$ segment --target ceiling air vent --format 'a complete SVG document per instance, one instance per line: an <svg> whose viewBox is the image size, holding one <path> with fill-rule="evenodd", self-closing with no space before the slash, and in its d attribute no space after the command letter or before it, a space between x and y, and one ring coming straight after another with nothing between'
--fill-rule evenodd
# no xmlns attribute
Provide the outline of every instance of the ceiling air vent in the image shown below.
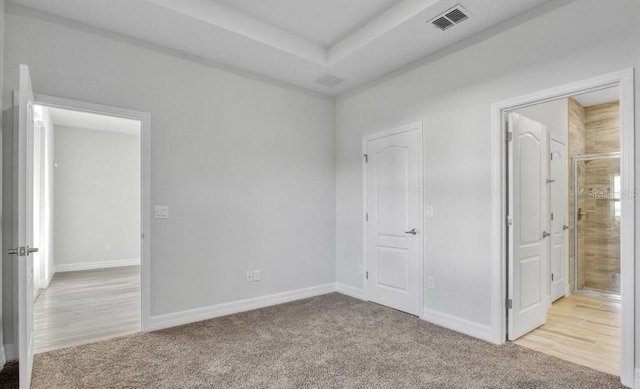
<svg viewBox="0 0 640 389"><path fill-rule="evenodd" d="M435 27L443 31L448 29L468 19L469 19L469 13L460 5L456 5L456 6L446 11L442 14L431 20L430 21Z"/></svg>
<svg viewBox="0 0 640 389"><path fill-rule="evenodd" d="M329 74L326 74L322 76L315 80L316 83L326 86L331 87L333 87L345 81L342 79L333 75Z"/></svg>

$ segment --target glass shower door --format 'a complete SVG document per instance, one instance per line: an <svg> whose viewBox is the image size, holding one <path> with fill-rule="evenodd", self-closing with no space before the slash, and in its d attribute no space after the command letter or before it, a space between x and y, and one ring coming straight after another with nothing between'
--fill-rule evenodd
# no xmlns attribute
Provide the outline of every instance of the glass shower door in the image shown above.
<svg viewBox="0 0 640 389"><path fill-rule="evenodd" d="M573 235L574 291L607 295L620 295L620 203L621 199L620 182L620 162L618 153L579 156L573 158L573 188L577 188L573 193L573 225L575 226Z"/></svg>

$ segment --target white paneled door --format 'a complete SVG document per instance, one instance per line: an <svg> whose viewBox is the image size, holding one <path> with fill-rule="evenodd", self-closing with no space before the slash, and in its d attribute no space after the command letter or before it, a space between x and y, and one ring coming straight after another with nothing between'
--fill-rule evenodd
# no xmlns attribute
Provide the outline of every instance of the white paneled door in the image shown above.
<svg viewBox="0 0 640 389"><path fill-rule="evenodd" d="M34 99L28 66L20 65L19 90L14 97L14 116L15 120L14 137L14 210L15 214L14 225L14 245L10 252L15 255L15 267L17 267L18 301L17 311L18 320L17 327L20 389L30 388L34 348L34 339L33 335L34 323L33 299L34 291L33 254L38 251L33 246L33 183L34 109Z"/></svg>
<svg viewBox="0 0 640 389"><path fill-rule="evenodd" d="M549 139L546 126L516 113L510 113L508 119L508 128L511 133L508 149L509 157L508 174L509 206L509 246L508 297L510 299L508 336L510 340L514 340L545 323L549 299L549 277L548 256L550 231L549 192Z"/></svg>
<svg viewBox="0 0 640 389"><path fill-rule="evenodd" d="M423 242L422 231L423 225L422 170L422 124L415 124L401 129L369 138L365 146L366 160L366 250L367 260L366 287L368 300L416 315L420 314L423 277Z"/></svg>
<svg viewBox="0 0 640 389"><path fill-rule="evenodd" d="M550 170L552 182L550 184L551 230L550 257L551 277L551 302L567 294L568 286L567 276L568 272L568 182L568 170L567 149L566 145L554 139L550 141L551 153Z"/></svg>

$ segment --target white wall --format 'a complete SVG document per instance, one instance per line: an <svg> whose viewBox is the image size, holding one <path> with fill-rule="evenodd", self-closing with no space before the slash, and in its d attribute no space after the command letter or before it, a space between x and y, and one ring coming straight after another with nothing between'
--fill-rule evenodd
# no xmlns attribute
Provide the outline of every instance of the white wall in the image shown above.
<svg viewBox="0 0 640 389"><path fill-rule="evenodd" d="M130 134L56 126L54 148L56 152L54 175L55 186L54 197L54 208L57 214L54 219L55 271L70 271L83 270L99 266L108 267L118 263L133 264L140 259L140 225L141 153L140 134Z"/></svg>
<svg viewBox="0 0 640 389"><path fill-rule="evenodd" d="M151 221L151 312L153 316L330 283L335 281L335 112L334 100L247 75L232 73L177 57L132 40L99 31L9 4L7 16L6 67L4 92L5 100L17 85L18 65L24 63L30 66L36 93L143 111L151 113L151 205L170 205L170 219ZM261 282L245 283L245 272L251 269L261 269ZM5 160L11 160L11 148L5 147ZM4 180L4 192L9 193L8 180ZM4 278L5 286L12 280Z"/></svg>
<svg viewBox="0 0 640 389"><path fill-rule="evenodd" d="M525 15L512 23L497 27L424 60L420 65L338 98L337 105L337 194L336 215L337 281L360 289L363 285L362 276L358 275L358 267L362 262L362 136L417 121L424 121L425 189L425 204L434 206L434 218L425 219L425 273L435 278L435 289L425 289L425 308L489 338L491 326L491 263L497 259L491 257L491 178L490 109L492 103L611 72L640 65L640 22L640 2L633 0L585 0L567 3L552 2L528 14L539 17L527 20ZM602 20L616 19L616 24L603 24Z"/></svg>
<svg viewBox="0 0 640 389"><path fill-rule="evenodd" d="M0 90L4 89L4 53L5 31L5 0L0 0ZM4 304L4 288L3 275L4 273L3 266L0 266L0 322L5 323ZM5 258L3 254L6 250L6 246L4 242L4 226L0 222L0 259L4 261ZM4 332L0 325L0 364L4 365L5 360L4 339ZM4 170L4 165L2 155L4 139L0 130L0 181L1 183ZM4 126L4 106L3 101L4 93L0 97L0 125ZM0 210L0 218L4 220L6 216L3 212L4 206ZM3 199L3 195L0 190L0 204L4 205Z"/></svg>

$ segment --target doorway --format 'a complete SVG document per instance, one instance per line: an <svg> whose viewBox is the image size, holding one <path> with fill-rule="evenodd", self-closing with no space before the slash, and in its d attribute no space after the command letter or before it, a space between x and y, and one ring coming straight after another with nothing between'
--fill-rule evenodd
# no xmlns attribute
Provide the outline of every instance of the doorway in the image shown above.
<svg viewBox="0 0 640 389"><path fill-rule="evenodd" d="M139 332L141 328L141 148L142 122L137 120L78 110L40 105L36 102L34 136L33 230L34 244L39 250L33 257L35 283L34 322L34 352L39 353Z"/></svg>
<svg viewBox="0 0 640 389"><path fill-rule="evenodd" d="M423 198L423 182L422 123L417 123L363 138L364 219L364 273L365 295L368 300L418 316L421 314L423 294L423 249L424 241L422 236Z"/></svg>
<svg viewBox="0 0 640 389"><path fill-rule="evenodd" d="M502 300L506 299L506 307L501 314L497 308L493 313L503 337L519 342L554 325L562 327L568 336L546 350L540 345L550 339L531 339L530 346L537 342L539 350L595 368L620 375L623 385L633 385L635 335L634 330L634 177L633 74L631 70L612 74L496 104L493 108L496 129L501 128L505 135L497 132L494 145L502 158L494 166L505 172L494 177L494 189L506 195L498 194L500 214L507 222L503 227L493 224L503 238L494 241L496 251L501 252L500 277ZM511 125L518 115L535 116L535 107L563 101L565 105L565 137L555 144L551 141L551 153L539 155L549 161L537 170L517 170L517 178L511 168L523 160L510 143L517 143L521 129ZM611 130L598 129L585 139L570 138L573 103L588 94L590 98L606 95L614 90L617 101L599 102L587 105L587 109L602 110L604 105L614 103L618 130L612 137ZM622 280L620 292L621 301L613 294L585 288L583 269L590 267L602 284L615 288L617 278ZM544 246L539 254L518 256L518 243L522 231L529 233L530 241ZM531 199L540 200L542 206L537 206L544 218L537 224L523 218L519 210L531 211ZM587 169L579 166L583 182L575 184L572 166L578 161L590 161L592 172L586 175ZM539 184L536 190L523 196L513 195L527 188L518 185L518 180L530 179ZM533 122L539 124L551 134L558 129L552 121L536 118ZM560 194L567 186L560 180L562 188L556 189L559 176L566 176L571 194L568 198ZM591 213L592 226L582 226L573 220ZM598 361L616 360L611 355L618 355L619 367L605 367ZM606 345L597 340L590 344L590 334L613 341ZM564 161L554 168L550 162L556 158ZM585 203L581 196L591 196L592 203ZM530 178L533 171L543 173L538 177ZM560 330L556 327L553 334L557 341ZM576 236L569 245L565 243L571 236ZM553 282L562 278L561 287ZM563 207L553 206L559 199ZM531 162L529 157L523 164L529 166ZM581 141L583 150L576 151ZM602 125L602 116L595 121ZM590 242L582 245L578 239ZM614 147L618 150L601 150Z"/></svg>

